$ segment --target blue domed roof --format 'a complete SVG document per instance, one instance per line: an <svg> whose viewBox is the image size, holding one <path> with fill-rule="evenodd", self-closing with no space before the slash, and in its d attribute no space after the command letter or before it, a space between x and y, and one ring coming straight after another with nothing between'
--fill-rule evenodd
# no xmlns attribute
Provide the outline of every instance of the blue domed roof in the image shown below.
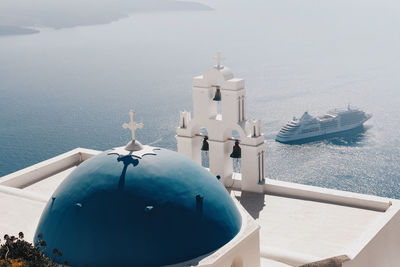
<svg viewBox="0 0 400 267"><path fill-rule="evenodd" d="M71 173L56 190L43 212L36 233L36 241L39 233L47 244L46 253L51 257L54 247L63 253L62 257L55 259L61 263L68 261L70 266L96 266L100 265L107 266L158 266L179 263L212 252L230 241L239 231L241 224L241 217L233 201L226 190L215 177L199 165L181 154L165 149L156 150L156 155L146 155L141 158L127 157L121 158L114 154L102 153L84 162Z"/></svg>

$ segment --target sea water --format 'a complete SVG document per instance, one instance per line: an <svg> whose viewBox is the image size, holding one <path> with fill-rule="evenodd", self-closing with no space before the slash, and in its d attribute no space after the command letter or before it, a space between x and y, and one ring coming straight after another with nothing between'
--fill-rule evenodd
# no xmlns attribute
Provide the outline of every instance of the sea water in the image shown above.
<svg viewBox="0 0 400 267"><path fill-rule="evenodd" d="M396 198L400 198L400 77L399 73L400 65L400 4L395 1L350 0L324 1L315 0L199 1L213 7L214 11L164 12L136 14L109 24L61 29L42 29L39 34L0 37L0 176L4 175L78 147L104 150L126 144L131 134L120 126L129 120L128 111L135 108L137 120L144 123L144 128L137 131L137 138L143 143L176 150L175 132L180 110L192 108L191 79L214 65L213 56L220 50L226 59L223 63L232 69L236 77L245 78L247 91L247 118L260 118L267 145L266 158L266 170L267 178ZM332 108L345 107L348 103L374 115L366 124L366 131L352 138L337 138L300 145L285 145L274 141L275 136L283 124L306 111L313 115L319 115Z"/></svg>

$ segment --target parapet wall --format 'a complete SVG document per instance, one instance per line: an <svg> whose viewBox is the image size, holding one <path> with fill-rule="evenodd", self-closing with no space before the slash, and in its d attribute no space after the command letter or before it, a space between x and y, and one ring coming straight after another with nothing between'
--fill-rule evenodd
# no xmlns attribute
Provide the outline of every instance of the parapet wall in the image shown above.
<svg viewBox="0 0 400 267"><path fill-rule="evenodd" d="M28 186L38 182L62 171L74 166L78 165L89 158L100 153L100 151L93 150L81 148L76 148L76 149L69 151L65 153L44 161L5 176L0 178L0 185L12 187L22 189Z"/></svg>
<svg viewBox="0 0 400 267"><path fill-rule="evenodd" d="M375 196L337 190L288 182L280 181L266 178L264 184L256 184L246 191L253 192L300 199L327 203L352 207L384 212L393 204L391 199ZM237 190L242 190L242 181L240 173L234 173L232 180L228 187Z"/></svg>

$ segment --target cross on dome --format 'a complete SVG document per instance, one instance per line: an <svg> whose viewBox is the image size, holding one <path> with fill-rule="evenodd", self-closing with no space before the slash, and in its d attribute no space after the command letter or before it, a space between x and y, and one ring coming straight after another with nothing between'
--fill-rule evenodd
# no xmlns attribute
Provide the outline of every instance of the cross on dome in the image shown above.
<svg viewBox="0 0 400 267"><path fill-rule="evenodd" d="M140 129L143 128L143 123L136 123L134 120L134 111L132 110L131 109L129 113L130 117L130 121L129 123L125 123L121 126L125 129L129 129L131 131L132 137L132 141L136 141L135 134L136 129Z"/></svg>
<svg viewBox="0 0 400 267"><path fill-rule="evenodd" d="M217 62L217 69L221 69L222 67L221 62L226 58L222 57L221 52L217 52L217 54L218 55L214 56L214 58Z"/></svg>

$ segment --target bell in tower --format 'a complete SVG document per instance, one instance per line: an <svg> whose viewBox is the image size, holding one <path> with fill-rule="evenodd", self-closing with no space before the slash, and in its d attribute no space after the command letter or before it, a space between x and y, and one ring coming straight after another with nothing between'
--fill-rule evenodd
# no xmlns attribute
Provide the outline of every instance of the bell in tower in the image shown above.
<svg viewBox="0 0 400 267"><path fill-rule="evenodd" d="M221 93L219 85L218 87L217 85L215 95L213 99L213 101L221 101Z"/></svg>
<svg viewBox="0 0 400 267"><path fill-rule="evenodd" d="M201 149L202 153L201 160L201 165L204 167L209 167L209 159L208 155L209 147L209 143L207 142L208 138L208 136L204 136L204 137Z"/></svg>
<svg viewBox="0 0 400 267"><path fill-rule="evenodd" d="M233 147L233 150L231 154L230 153L230 157L236 159L240 159L241 157L241 149L239 145L239 141L237 140L236 139L235 144Z"/></svg>
<svg viewBox="0 0 400 267"><path fill-rule="evenodd" d="M241 149L239 145L239 141L237 140L236 139L235 144L233 147L233 150L230 156L233 160L233 163L234 171L239 172L240 172L240 166L239 161L241 157Z"/></svg>
<svg viewBox="0 0 400 267"><path fill-rule="evenodd" d="M201 151L209 152L207 151L209 151L209 146L208 141L207 143L208 138L206 135L203 140L202 147L201 146Z"/></svg>

